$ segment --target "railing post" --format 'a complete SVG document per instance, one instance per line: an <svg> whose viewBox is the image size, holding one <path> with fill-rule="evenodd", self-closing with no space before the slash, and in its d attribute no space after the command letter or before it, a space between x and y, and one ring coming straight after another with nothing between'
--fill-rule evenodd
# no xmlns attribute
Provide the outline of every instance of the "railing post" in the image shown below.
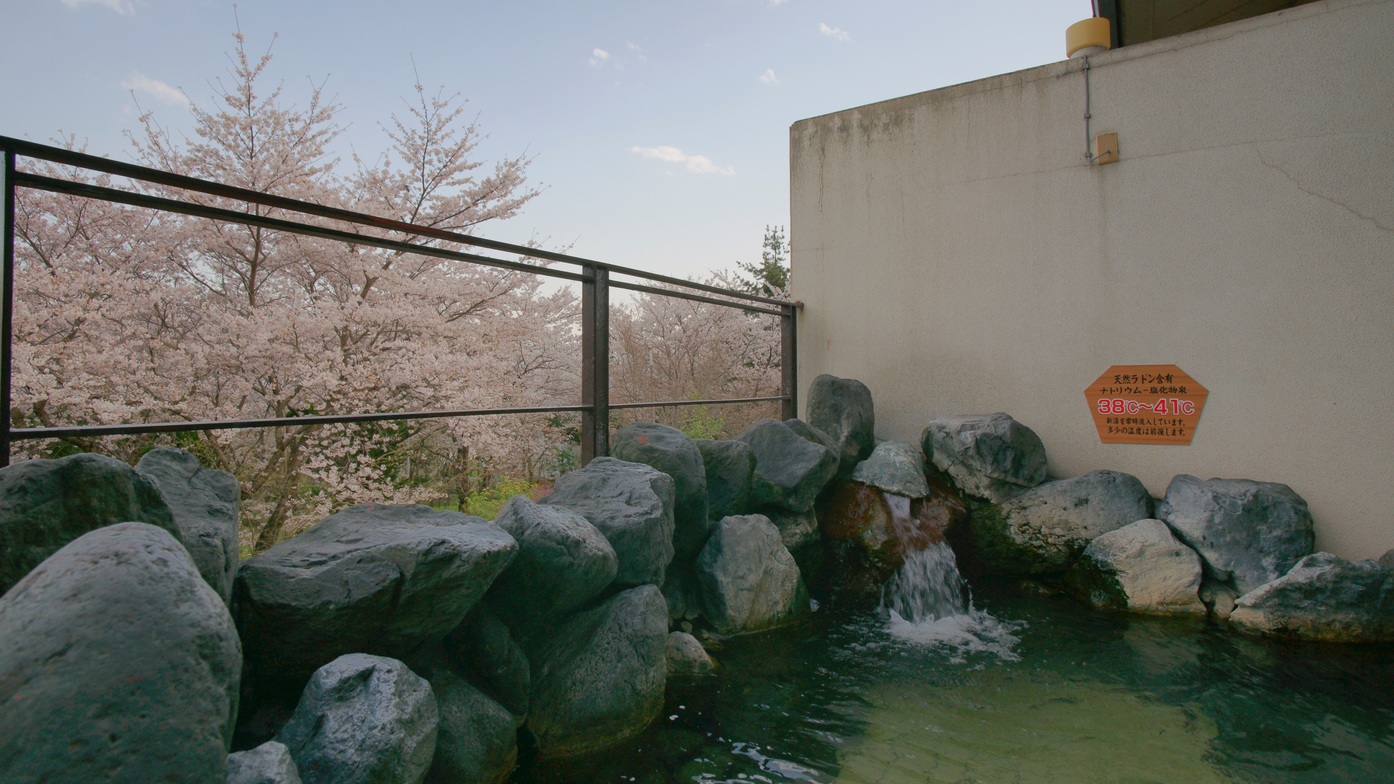
<svg viewBox="0 0 1394 784"><path fill-rule="evenodd" d="M608 455L609 409L609 323L608 270L602 267L587 265L587 278L582 283L582 405L588 408L582 412L581 441L581 464L586 465L595 457Z"/></svg>
<svg viewBox="0 0 1394 784"><path fill-rule="evenodd" d="M797 357L796 326L797 308L794 304L783 305L783 313L781 317L781 394L784 398L782 402L782 418L786 420L798 417L797 380Z"/></svg>
<svg viewBox="0 0 1394 784"><path fill-rule="evenodd" d="M16 203L15 190L16 154L12 149L5 149L3 156L3 269L0 273L0 467L9 465L11 454L11 430L13 307L14 302L13 291L15 256L14 240Z"/></svg>

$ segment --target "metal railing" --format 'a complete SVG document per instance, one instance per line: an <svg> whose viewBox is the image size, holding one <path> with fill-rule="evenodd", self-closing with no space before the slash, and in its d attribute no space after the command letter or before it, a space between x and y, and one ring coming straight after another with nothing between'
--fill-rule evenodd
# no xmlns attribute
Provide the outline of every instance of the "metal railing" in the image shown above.
<svg viewBox="0 0 1394 784"><path fill-rule="evenodd" d="M221 430L517 414L579 412L581 416L581 463L608 453L610 411L621 409L781 401L783 418L796 417L796 304L583 258L413 224L216 183L46 145L0 136L3 158L3 276L0 289L0 465L9 465L12 442L21 440ZM461 261L579 283L581 287L581 405L390 412L229 420L15 428L11 420L12 384L16 190L21 187L397 251ZM609 384L610 293L611 288L707 303L781 317L781 395L762 397L611 403ZM20 157L295 213L402 234L406 239L391 239L297 221L268 217L140 192L35 174L17 169ZM516 260L412 243L410 238L427 238L520 257ZM522 259L539 259L571 266L570 270L530 263ZM614 274L646 282L611 279Z"/></svg>

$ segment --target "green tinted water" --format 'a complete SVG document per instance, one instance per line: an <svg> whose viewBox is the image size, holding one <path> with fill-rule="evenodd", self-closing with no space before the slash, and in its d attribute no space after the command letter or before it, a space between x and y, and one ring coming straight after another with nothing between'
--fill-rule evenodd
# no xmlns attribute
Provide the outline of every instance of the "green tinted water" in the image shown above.
<svg viewBox="0 0 1394 784"><path fill-rule="evenodd" d="M704 683L671 688L665 712L643 736L609 753L555 765L529 765L515 773L514 782L767 782L800 781L892 784L914 782L1394 782L1394 649L1282 644L1252 639L1198 623L1101 615L1064 599L1004 594L975 597L1002 625L986 621L923 633L929 642L900 639L874 610L822 611L803 627L732 641L716 654L722 674Z"/></svg>

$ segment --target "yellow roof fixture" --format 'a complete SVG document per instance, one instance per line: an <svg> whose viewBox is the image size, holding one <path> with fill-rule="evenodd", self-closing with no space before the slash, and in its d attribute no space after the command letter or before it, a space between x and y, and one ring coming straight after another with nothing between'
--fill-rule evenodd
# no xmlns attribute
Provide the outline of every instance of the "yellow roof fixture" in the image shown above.
<svg viewBox="0 0 1394 784"><path fill-rule="evenodd" d="M1111 40L1109 20L1104 17L1093 17L1073 24L1067 28L1066 35L1067 57L1071 59L1095 55L1108 50Z"/></svg>

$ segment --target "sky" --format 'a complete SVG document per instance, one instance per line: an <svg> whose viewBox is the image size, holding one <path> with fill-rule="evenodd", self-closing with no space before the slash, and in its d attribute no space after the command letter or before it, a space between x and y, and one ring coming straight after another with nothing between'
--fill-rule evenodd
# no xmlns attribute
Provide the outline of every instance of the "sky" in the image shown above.
<svg viewBox="0 0 1394 784"><path fill-rule="evenodd" d="M131 161L126 132L136 130L139 105L175 134L192 132L188 103L211 108L217 78L227 79L234 33L240 28L251 56L272 50L269 74L302 107L315 83L342 106L336 154L374 159L386 144L381 125L401 113L418 77L429 93L459 94L488 137L478 148L483 159L529 155L529 181L544 191L517 218L480 229L483 236L513 242L537 241L581 256L683 278L758 260L765 227L789 225L788 127L801 119L1062 60L1066 26L1091 15L1091 0L843 0L489 0L399 0L395 3L337 0L5 0L6 43L0 50L0 134L43 142L71 133L92 153Z"/></svg>

